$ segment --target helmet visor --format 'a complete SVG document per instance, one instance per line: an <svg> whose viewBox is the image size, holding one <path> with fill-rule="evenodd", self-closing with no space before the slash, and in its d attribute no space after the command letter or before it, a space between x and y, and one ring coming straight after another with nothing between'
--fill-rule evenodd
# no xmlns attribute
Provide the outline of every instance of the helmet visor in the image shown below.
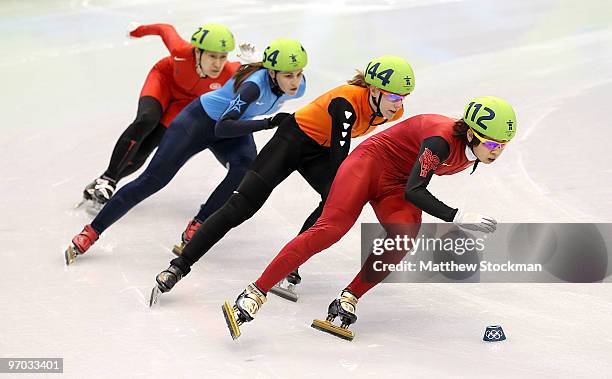
<svg viewBox="0 0 612 379"><path fill-rule="evenodd" d="M500 149L504 149L508 143L509 142L500 142L485 138L485 137L480 135L478 132L473 129L472 130L472 131L474 135L487 149L491 150Z"/></svg>
<svg viewBox="0 0 612 379"><path fill-rule="evenodd" d="M403 102L403 101L407 95L400 95L393 93L385 91L381 89L382 90L380 90L383 95L384 98L388 101L395 103L399 102Z"/></svg>

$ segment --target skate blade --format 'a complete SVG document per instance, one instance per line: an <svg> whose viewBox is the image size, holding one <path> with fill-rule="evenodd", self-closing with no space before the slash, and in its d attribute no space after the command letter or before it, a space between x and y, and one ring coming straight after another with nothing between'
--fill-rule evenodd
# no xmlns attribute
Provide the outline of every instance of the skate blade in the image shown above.
<svg viewBox="0 0 612 379"><path fill-rule="evenodd" d="M278 296L285 299L295 302L297 302L299 298L299 296L297 293L290 289L284 288L280 286L277 284L271 288L269 292Z"/></svg>
<svg viewBox="0 0 612 379"><path fill-rule="evenodd" d="M149 302L149 307L153 307L155 305L159 303L159 299L162 293L158 285L154 285L156 286L152 289Z"/></svg>
<svg viewBox="0 0 612 379"><path fill-rule="evenodd" d="M235 340L240 337L241 333L239 326L236 321L234 316L233 307L226 301L222 307L223 314L232 339Z"/></svg>
<svg viewBox="0 0 612 379"><path fill-rule="evenodd" d="M184 246L185 248L185 243L182 243L178 245L174 245L173 250L172 248L172 253L180 257L183 251Z"/></svg>
<svg viewBox="0 0 612 379"><path fill-rule="evenodd" d="M65 262L66 266L68 266L74 263L78 254L77 250L73 246L69 246L65 251L64 254Z"/></svg>
<svg viewBox="0 0 612 379"><path fill-rule="evenodd" d="M89 200L84 198L82 200L74 205L74 208L77 209L79 208Z"/></svg>
<svg viewBox="0 0 612 379"><path fill-rule="evenodd" d="M315 319L311 326L316 329L333 335L340 338L350 341L352 341L354 337L353 332L347 329L337 326L330 322L326 320L325 321L321 320Z"/></svg>

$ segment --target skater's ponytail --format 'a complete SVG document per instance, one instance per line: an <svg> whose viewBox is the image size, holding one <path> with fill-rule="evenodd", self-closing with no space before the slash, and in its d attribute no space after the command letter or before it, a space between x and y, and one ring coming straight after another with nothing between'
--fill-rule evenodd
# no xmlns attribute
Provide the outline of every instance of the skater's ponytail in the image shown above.
<svg viewBox="0 0 612 379"><path fill-rule="evenodd" d="M240 67L236 72L233 77L235 80L233 87L234 92L237 92L240 86L250 75L259 70L263 68L263 62L257 62L241 65Z"/></svg>
<svg viewBox="0 0 612 379"><path fill-rule="evenodd" d="M347 81L348 84L366 88L368 87L368 85L365 80L365 76L363 72L359 70L356 70L357 72L355 76L351 79Z"/></svg>
<svg viewBox="0 0 612 379"><path fill-rule="evenodd" d="M472 141L469 141L467 137L467 132L470 128L464 120L460 119L455 122L453 129L454 129L453 136L454 137L460 140L470 147L476 146L481 142L476 138L472 138Z"/></svg>

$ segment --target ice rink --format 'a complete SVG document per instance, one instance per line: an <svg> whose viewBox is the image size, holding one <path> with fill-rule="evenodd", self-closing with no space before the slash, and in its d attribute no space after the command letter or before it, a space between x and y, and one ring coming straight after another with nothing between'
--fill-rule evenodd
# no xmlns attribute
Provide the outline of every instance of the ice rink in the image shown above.
<svg viewBox="0 0 612 379"><path fill-rule="evenodd" d="M340 242L303 266L300 302L294 304L271 295L255 321L242 327L243 335L237 342L230 339L219 307L256 278L281 247L293 237L317 202L317 196L297 174L278 187L262 210L248 222L230 232L154 310L146 304L156 274L169 265L172 245L226 171L208 151L194 157L165 189L144 202L106 231L96 245L72 267L65 267L62 254L73 236L93 217L81 209L73 209L85 185L105 170L114 142L135 116L138 94L150 67L168 53L159 38L126 39L127 23L172 23L186 39L199 24L216 21L230 26L238 41L253 42L261 51L270 40L283 36L300 39L309 54L306 97L285 106L290 112L350 78L374 56L392 54L406 57L415 69L416 89L405 101L406 117L427 112L459 117L468 98L492 94L509 100L518 114L518 134L499 161L470 173L434 178L429 189L450 206L491 214L501 222L612 222L612 169L609 163L611 132L609 112L612 102L612 3L608 0L563 1L541 0L496 1L478 0L241 0L205 1L117 0L2 1L0 5L0 63L3 119L0 136L0 259L0 357L64 357L64 378L163 377L235 378L482 377L612 377L612 288L611 284L381 284L359 302L355 341L347 342L311 329L311 319L324 317L329 303L360 269L358 224ZM495 344L482 343L484 327L501 323L509 340ZM259 149L272 136L273 130L255 134ZM375 222L374 212L367 206L359 221Z"/></svg>

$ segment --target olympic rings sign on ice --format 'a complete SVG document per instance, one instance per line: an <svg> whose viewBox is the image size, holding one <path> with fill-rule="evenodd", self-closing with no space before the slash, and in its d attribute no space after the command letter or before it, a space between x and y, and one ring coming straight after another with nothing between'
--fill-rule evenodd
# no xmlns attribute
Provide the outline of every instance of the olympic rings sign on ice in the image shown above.
<svg viewBox="0 0 612 379"><path fill-rule="evenodd" d="M491 331L487 331L486 335L488 339L492 339L499 340L504 335L498 330L489 330Z"/></svg>
<svg viewBox="0 0 612 379"><path fill-rule="evenodd" d="M502 341L506 339L506 337L503 330L501 326L497 325L491 325L493 326L488 326L485 331L483 338L483 341L488 342L495 342Z"/></svg>

